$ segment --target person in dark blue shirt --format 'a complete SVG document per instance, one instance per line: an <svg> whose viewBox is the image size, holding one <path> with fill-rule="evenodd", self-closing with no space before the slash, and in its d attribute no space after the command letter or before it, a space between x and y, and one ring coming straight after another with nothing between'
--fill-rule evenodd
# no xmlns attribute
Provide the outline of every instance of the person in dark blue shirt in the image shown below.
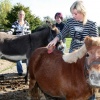
<svg viewBox="0 0 100 100"><path fill-rule="evenodd" d="M61 31L63 29L64 25L63 21L63 17L62 13L58 12L57 12L54 17L55 17L56 24L55 24L57 28Z"/></svg>
<svg viewBox="0 0 100 100"><path fill-rule="evenodd" d="M54 17L56 22L55 26L56 24L56 27L60 30L58 31L62 31L62 29L63 29L65 24L64 24L63 20L63 16L61 12L57 12ZM61 50L64 54L66 51L66 39L64 38L65 39L61 40L63 42L64 48L65 49Z"/></svg>

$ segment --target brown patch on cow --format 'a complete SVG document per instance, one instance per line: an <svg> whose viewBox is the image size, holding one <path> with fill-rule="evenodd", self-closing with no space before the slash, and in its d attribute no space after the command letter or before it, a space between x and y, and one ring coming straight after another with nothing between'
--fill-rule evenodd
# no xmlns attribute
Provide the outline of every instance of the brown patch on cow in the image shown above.
<svg viewBox="0 0 100 100"><path fill-rule="evenodd" d="M58 97L64 97L68 100L86 100L90 97L91 93L91 89L88 85L85 78L84 73L84 64L83 66L84 60L84 56L81 60L80 58L77 63L71 63L73 64L65 63L62 58L62 53L60 51L56 50L54 50L54 52L50 54L47 53L47 49L45 48L37 48L33 53L29 61L29 66L28 64L30 80L31 82L29 84L29 89L33 94L35 90L33 88L35 84L33 83L37 82L39 86L42 90L45 93L51 96Z"/></svg>

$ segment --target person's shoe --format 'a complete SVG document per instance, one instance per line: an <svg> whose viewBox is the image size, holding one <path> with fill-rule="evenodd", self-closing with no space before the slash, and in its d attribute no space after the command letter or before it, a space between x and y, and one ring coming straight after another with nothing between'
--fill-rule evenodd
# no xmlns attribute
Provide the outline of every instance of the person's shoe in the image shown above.
<svg viewBox="0 0 100 100"><path fill-rule="evenodd" d="M24 75L22 73L18 73L19 77L20 76Z"/></svg>

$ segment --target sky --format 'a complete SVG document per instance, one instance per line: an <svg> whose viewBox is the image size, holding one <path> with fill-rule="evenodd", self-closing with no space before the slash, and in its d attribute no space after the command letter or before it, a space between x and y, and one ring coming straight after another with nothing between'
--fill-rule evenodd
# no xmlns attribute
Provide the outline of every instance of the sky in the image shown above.
<svg viewBox="0 0 100 100"><path fill-rule="evenodd" d="M54 16L56 12L61 12L63 16L64 17L69 16L71 15L70 11L70 7L74 1L77 1L75 0L10 0L13 6L14 5L17 3L20 3L24 5L25 7L29 7L33 15L34 14L36 16L37 16L42 19L47 16L49 16L54 19ZM92 20L98 23L96 24L99 25L100 25L100 2L99 4L100 0L83 0L87 10L87 15L88 19Z"/></svg>

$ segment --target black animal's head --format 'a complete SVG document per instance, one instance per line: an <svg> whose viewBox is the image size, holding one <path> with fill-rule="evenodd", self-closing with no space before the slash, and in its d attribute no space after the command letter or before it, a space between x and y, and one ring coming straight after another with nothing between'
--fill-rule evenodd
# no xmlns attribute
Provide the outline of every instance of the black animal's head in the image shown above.
<svg viewBox="0 0 100 100"><path fill-rule="evenodd" d="M50 21L46 20L46 25L47 23L48 27L50 27L51 30L49 31L51 31L50 34L49 38L49 42L55 38L57 34L59 34L60 31L59 30L55 25L54 23L53 25Z"/></svg>

